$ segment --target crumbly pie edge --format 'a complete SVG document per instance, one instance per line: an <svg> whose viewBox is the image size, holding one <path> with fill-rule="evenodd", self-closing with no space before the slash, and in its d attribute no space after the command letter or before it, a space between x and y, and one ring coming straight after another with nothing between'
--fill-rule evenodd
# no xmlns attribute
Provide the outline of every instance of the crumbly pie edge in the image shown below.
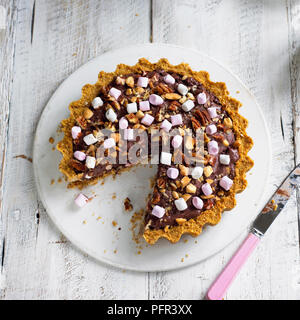
<svg viewBox="0 0 300 320"><path fill-rule="evenodd" d="M202 83L204 87L214 94L225 108L233 122L233 129L235 136L240 158L235 164L235 175L233 185L226 196L217 201L212 209L204 211L197 217L189 220L180 225L162 229L150 229L146 227L143 236L146 241L150 244L154 244L159 238L163 237L173 243L177 242L183 234L187 233L193 236L198 236L201 232L204 225L215 225L220 221L223 211L232 209L236 203L235 194L243 191L247 187L246 174L254 164L253 160L247 155L253 144L253 140L246 134L246 129L248 125L248 121L238 113L239 108L243 104L230 96L225 83L221 82L214 82L210 81L209 73L205 71L193 71L187 63L182 63L175 66L170 64L168 60L164 58L160 59L157 63L152 63L142 57L135 66L130 66L123 64L119 64L114 72L109 73L101 71L98 76L98 80L94 85L90 84L85 85L82 89L82 95L80 99L69 104L70 118L61 121L61 128L64 134L64 139L57 144L57 149L62 153L63 157L59 165L59 169L65 176L69 183L68 188L76 187L80 189L88 185L96 184L98 180L103 178L108 175L115 174L114 170L103 176L81 181L82 174L76 174L74 170L68 165L73 156L73 148L72 143L71 128L75 125L77 116L81 116L86 106L91 104L92 100L96 97L102 87L108 85L117 75L125 75L131 73L141 73L144 71L152 71L156 69L163 69L168 72L173 72L191 77ZM119 172L130 170L130 167L120 170Z"/></svg>

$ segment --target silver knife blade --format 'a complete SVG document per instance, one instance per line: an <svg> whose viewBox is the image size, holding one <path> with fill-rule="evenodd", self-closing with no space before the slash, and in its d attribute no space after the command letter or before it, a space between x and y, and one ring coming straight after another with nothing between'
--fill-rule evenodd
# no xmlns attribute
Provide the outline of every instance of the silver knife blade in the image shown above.
<svg viewBox="0 0 300 320"><path fill-rule="evenodd" d="M288 175L280 186L272 196L266 205L257 217L253 223L251 231L258 236L262 237L280 213L289 199L293 191L294 187L299 186L300 184L300 164L298 164Z"/></svg>

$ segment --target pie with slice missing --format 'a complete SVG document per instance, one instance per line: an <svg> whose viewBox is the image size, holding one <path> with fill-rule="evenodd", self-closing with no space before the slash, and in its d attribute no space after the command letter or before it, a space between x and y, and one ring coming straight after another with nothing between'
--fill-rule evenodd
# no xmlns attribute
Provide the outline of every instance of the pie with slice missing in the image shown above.
<svg viewBox="0 0 300 320"><path fill-rule="evenodd" d="M165 59L161 59L156 63L151 63L142 57L135 66L119 64L114 72L108 73L101 71L95 84L87 84L82 89L82 95L80 99L69 104L70 116L61 122L64 138L58 143L57 148L63 155L58 169L65 175L70 188L76 187L80 189L97 182L108 175L115 175L136 165L156 159L158 165L157 174L152 192L146 204L144 238L148 243L153 244L162 237L176 243L184 232L197 237L205 224L214 225L218 223L224 210L230 210L236 205L235 194L244 190L247 186L246 173L253 166L253 162L247 154L253 144L252 139L246 134L247 120L238 113L241 103L230 96L224 83L210 81L209 74L204 71L194 71L185 63L174 66Z"/></svg>

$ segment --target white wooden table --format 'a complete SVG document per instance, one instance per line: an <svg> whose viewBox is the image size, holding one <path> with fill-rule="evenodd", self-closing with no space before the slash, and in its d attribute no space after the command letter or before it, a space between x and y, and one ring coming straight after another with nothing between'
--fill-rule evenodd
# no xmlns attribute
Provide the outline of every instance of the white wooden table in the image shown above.
<svg viewBox="0 0 300 320"><path fill-rule="evenodd" d="M114 48L136 43L153 42L174 43L198 49L217 59L239 76L256 97L263 110L271 132L273 153L273 163L271 181L267 191L270 195L289 170L300 160L300 109L298 95L300 84L300 0L199 0L121 0L73 0L0 0L0 208L1 212L0 247L0 299L202 299L207 289L246 235L246 231L233 243L217 255L195 266L177 271L158 273L139 273L124 271L100 264L74 248L53 225L38 198L33 176L32 163L24 158L14 158L18 155L32 156L33 137L38 120L46 103L60 83L77 68L92 58ZM299 229L300 197L298 193L293 195L287 206L249 260L226 295L225 299L300 299Z"/></svg>

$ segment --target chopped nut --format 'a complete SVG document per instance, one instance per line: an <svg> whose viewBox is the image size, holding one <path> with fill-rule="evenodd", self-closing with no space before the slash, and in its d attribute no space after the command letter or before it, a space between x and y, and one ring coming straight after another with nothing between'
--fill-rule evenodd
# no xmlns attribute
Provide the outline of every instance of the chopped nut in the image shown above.
<svg viewBox="0 0 300 320"><path fill-rule="evenodd" d="M195 98L193 94L189 92L188 94L187 92L187 98L191 100L195 100Z"/></svg>
<svg viewBox="0 0 300 320"><path fill-rule="evenodd" d="M211 166L208 166L204 167L203 171L205 176L208 177L213 173L213 170Z"/></svg>
<svg viewBox="0 0 300 320"><path fill-rule="evenodd" d="M187 136L185 140L185 146L188 150L192 150L194 146L194 141L193 137L189 136Z"/></svg>
<svg viewBox="0 0 300 320"><path fill-rule="evenodd" d="M183 177L181 180L181 184L182 188L183 188L192 180L187 176Z"/></svg>
<svg viewBox="0 0 300 320"><path fill-rule="evenodd" d="M159 203L160 199L160 194L157 192L155 192L152 200L152 203L155 204Z"/></svg>
<svg viewBox="0 0 300 320"><path fill-rule="evenodd" d="M193 128L195 131L199 129L200 127L201 129L201 126L199 122L196 118L192 117L194 118L191 118Z"/></svg>
<svg viewBox="0 0 300 320"><path fill-rule="evenodd" d="M118 133L114 133L110 136L116 141L114 142L118 142L120 139L120 134Z"/></svg>
<svg viewBox="0 0 300 320"><path fill-rule="evenodd" d="M84 117L85 119L89 119L93 116L93 112L88 108L87 107L84 111Z"/></svg>
<svg viewBox="0 0 300 320"><path fill-rule="evenodd" d="M157 186L160 188L165 188L166 183L164 179L163 178L159 178L157 181Z"/></svg>
<svg viewBox="0 0 300 320"><path fill-rule="evenodd" d="M210 179L207 179L206 181L207 183L212 184L214 180Z"/></svg>
<svg viewBox="0 0 300 320"><path fill-rule="evenodd" d="M175 183L174 185L173 181L171 184L170 182L170 185L173 190L177 190L177 187Z"/></svg>
<svg viewBox="0 0 300 320"><path fill-rule="evenodd" d="M119 75L116 79L116 84L120 85L124 85L125 83L125 79L120 77Z"/></svg>
<svg viewBox="0 0 300 320"><path fill-rule="evenodd" d="M179 165L180 170L180 174L184 176L187 176L189 172L189 169L186 167L182 165Z"/></svg>
<svg viewBox="0 0 300 320"><path fill-rule="evenodd" d="M182 96L176 93L167 93L166 95L165 93L165 98L169 100L179 100L181 97Z"/></svg>
<svg viewBox="0 0 300 320"><path fill-rule="evenodd" d="M181 197L186 201L188 201L190 199L191 195L189 194L185 194Z"/></svg>
<svg viewBox="0 0 300 320"><path fill-rule="evenodd" d="M128 88L125 93L127 94L125 95L131 95L132 93L132 89Z"/></svg>
<svg viewBox="0 0 300 320"><path fill-rule="evenodd" d="M185 102L187 99L187 98L188 97L184 96L180 99L179 100L179 101L181 104Z"/></svg>
<svg viewBox="0 0 300 320"><path fill-rule="evenodd" d="M183 136L185 135L185 133L184 129L180 128L178 128L180 135Z"/></svg>
<svg viewBox="0 0 300 320"><path fill-rule="evenodd" d="M140 119L144 117L144 113L140 110L138 110L137 114L136 112L136 116L139 120Z"/></svg>
<svg viewBox="0 0 300 320"><path fill-rule="evenodd" d="M191 184L188 184L186 187L186 192L191 193L195 193L197 189L195 185Z"/></svg>
<svg viewBox="0 0 300 320"><path fill-rule="evenodd" d="M141 87L137 87L136 90L137 93L140 94L144 93L145 89Z"/></svg>
<svg viewBox="0 0 300 320"><path fill-rule="evenodd" d="M223 122L226 127L228 128L232 128L233 124L232 125L232 120L229 118L225 118Z"/></svg>
<svg viewBox="0 0 300 320"><path fill-rule="evenodd" d="M130 211L134 208L133 207L129 198L127 197L124 201L124 206L126 211Z"/></svg>
<svg viewBox="0 0 300 320"><path fill-rule="evenodd" d="M80 116L77 118L76 119L76 120L79 125L82 129L86 129L87 125L87 121L84 117Z"/></svg>
<svg viewBox="0 0 300 320"><path fill-rule="evenodd" d="M229 146L229 143L227 139L224 139L223 141L223 145L227 147Z"/></svg>
<svg viewBox="0 0 300 320"><path fill-rule="evenodd" d="M210 199L214 198L214 195L212 194L208 196L201 195L200 197L203 199Z"/></svg>
<svg viewBox="0 0 300 320"><path fill-rule="evenodd" d="M176 218L176 222L180 225L181 225L185 222L188 221L184 218Z"/></svg>
<svg viewBox="0 0 300 320"><path fill-rule="evenodd" d="M204 142L208 143L211 139L208 137L206 133L204 133Z"/></svg>
<svg viewBox="0 0 300 320"><path fill-rule="evenodd" d="M134 85L134 78L131 76L126 79L126 84L130 87L132 88Z"/></svg>
<svg viewBox="0 0 300 320"><path fill-rule="evenodd" d="M173 190L172 195L175 199L179 199L179 195L175 190L174 192Z"/></svg>
<svg viewBox="0 0 300 320"><path fill-rule="evenodd" d="M218 196L223 196L224 195L224 191L222 190L221 189L218 193Z"/></svg>
<svg viewBox="0 0 300 320"><path fill-rule="evenodd" d="M115 100L111 102L112 106L117 110L118 110L122 109L120 108L120 104L116 101Z"/></svg>
<svg viewBox="0 0 300 320"><path fill-rule="evenodd" d="M138 119L135 114L131 113L132 114L127 114L126 116L128 120L130 123L134 123L134 124L138 122Z"/></svg>

